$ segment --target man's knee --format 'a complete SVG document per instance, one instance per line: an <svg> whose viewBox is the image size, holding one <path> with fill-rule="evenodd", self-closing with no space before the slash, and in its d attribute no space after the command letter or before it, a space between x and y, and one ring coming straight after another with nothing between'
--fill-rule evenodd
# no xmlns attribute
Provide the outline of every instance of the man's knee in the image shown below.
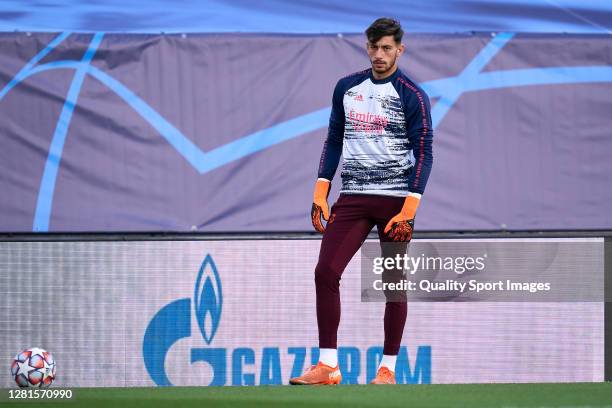
<svg viewBox="0 0 612 408"><path fill-rule="evenodd" d="M315 284L317 287L321 287L338 288L339 286L340 277L341 273L338 272L329 261L320 259L315 269Z"/></svg>

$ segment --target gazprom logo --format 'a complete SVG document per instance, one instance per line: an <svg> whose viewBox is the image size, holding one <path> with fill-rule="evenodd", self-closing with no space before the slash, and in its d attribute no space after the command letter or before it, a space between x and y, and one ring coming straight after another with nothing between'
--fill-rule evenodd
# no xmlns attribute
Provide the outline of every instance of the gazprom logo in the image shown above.
<svg viewBox="0 0 612 408"><path fill-rule="evenodd" d="M194 298L195 303L194 306L198 324L203 337L207 344L211 343L217 330L220 321L222 308L222 294L221 283L217 269L210 255L207 255L200 269L196 282Z"/></svg>
<svg viewBox="0 0 612 408"><path fill-rule="evenodd" d="M192 336L191 326L193 313L206 347L190 349L190 364L204 362L212 368L213 377L209 385L226 385L229 379L231 385L274 385L287 384L288 378L300 375L309 363L315 365L319 357L319 349L315 347L292 347L282 348L277 345L255 349L250 346L231 349L210 347L218 330L222 312L223 296L220 276L212 256L208 253L202 263L196 278L193 299L183 298L171 302L162 307L153 317L145 330L143 342L143 356L146 369L153 382L159 386L173 386L165 370L166 357L172 346L179 340ZM339 366L343 376L342 384L358 384L364 370L367 383L374 377L384 349L378 345L363 349L353 346L345 346L338 349ZM396 379L398 383L431 383L431 345L418 346L416 354L411 356L413 362L410 361L407 347L401 347L397 360ZM286 367L283 373L282 364Z"/></svg>
<svg viewBox="0 0 612 408"><path fill-rule="evenodd" d="M172 386L165 370L165 362L167 354L174 343L183 338L191 336L191 299L183 298L174 301L163 307L151 320L144 334L143 347L143 354L145 366L152 380L159 386ZM211 255L207 254L202 263L196 281L194 296L194 310L197 322L203 338L207 344L211 344L220 323L223 296L221 282L217 268ZM205 361L213 367L214 376L211 385L223 385L225 381L225 365L226 349L197 348L191 350L191 363L198 361Z"/></svg>

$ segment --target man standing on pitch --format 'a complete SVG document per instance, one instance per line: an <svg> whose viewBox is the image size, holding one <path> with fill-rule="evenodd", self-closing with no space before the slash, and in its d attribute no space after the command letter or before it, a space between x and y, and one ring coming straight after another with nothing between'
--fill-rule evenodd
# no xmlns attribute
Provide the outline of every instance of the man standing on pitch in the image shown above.
<svg viewBox="0 0 612 408"><path fill-rule="evenodd" d="M379 18L366 30L368 54L372 68L339 79L334 91L328 134L321 157L311 213L314 229L324 234L315 273L317 320L318 324L320 356L318 364L310 367L302 376L290 379L290 384L338 384L341 380L337 355L337 332L340 320L340 278L346 266L365 240L375 224L381 242L402 242L404 250L412 235L414 218L432 166L432 126L428 95L398 69L398 60L404 50L402 42L403 31L398 21L387 18ZM405 292L400 300L387 298L384 319L384 344L383 357L373 384L395 384L395 364L400 345L407 314ZM327 200L332 179L336 171L341 154L344 158L341 195L329 212ZM328 221L326 229L322 224L321 217Z"/></svg>

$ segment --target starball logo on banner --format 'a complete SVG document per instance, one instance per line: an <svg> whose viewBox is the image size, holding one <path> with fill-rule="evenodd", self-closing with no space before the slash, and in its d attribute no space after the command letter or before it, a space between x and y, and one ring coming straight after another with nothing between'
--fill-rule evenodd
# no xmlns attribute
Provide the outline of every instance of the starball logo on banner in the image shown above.
<svg viewBox="0 0 612 408"><path fill-rule="evenodd" d="M282 378L281 360L292 365L290 377L299 376L305 368L307 347L289 347L285 348L274 345L257 350L246 345L235 349L208 347L190 349L190 363L204 362L212 366L213 377L209 385L218 386L228 384L228 375L231 379L231 385L279 385L288 383L288 378ZM171 302L160 309L150 321L144 333L143 346L143 358L146 369L153 382L159 386L173 386L165 370L165 362L169 349L179 340L192 336L191 324L192 318L192 298L182 298ZM211 345L219 327L222 312L223 298L221 279L215 263L211 255L207 254L200 268L196 281L193 299L193 309L202 337L207 345ZM362 371L362 355L365 350L366 381L370 381L375 376L378 363L382 356L382 346L373 346L364 350L354 346L345 346L338 349L340 368L343 374L343 384L357 384ZM431 345L418 346L414 364L410 364L407 347L402 346L397 360L396 375L398 383L431 383ZM319 349L313 346L310 350L311 363L318 361ZM261 357L260 365L255 365L256 355ZM286 354L281 359L281 352ZM231 371L227 369L230 362Z"/></svg>

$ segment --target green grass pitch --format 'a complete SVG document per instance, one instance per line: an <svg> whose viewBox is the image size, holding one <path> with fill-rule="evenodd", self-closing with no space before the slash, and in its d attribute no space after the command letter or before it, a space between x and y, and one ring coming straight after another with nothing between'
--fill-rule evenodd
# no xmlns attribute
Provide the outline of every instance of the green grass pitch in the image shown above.
<svg viewBox="0 0 612 408"><path fill-rule="evenodd" d="M164 407L176 408L183 407L240 407L251 406L274 407L372 407L380 408L393 407L468 407L472 408L485 407L612 407L612 383L506 384L416 385L394 385L388 386L358 385L309 387L305 386L225 387L120 388L73 388L74 400L57 403L48 401L37 405L47 408L58 407L145 407L149 408ZM35 406L24 401L10 403L7 398L8 392L5 388L0 406Z"/></svg>

